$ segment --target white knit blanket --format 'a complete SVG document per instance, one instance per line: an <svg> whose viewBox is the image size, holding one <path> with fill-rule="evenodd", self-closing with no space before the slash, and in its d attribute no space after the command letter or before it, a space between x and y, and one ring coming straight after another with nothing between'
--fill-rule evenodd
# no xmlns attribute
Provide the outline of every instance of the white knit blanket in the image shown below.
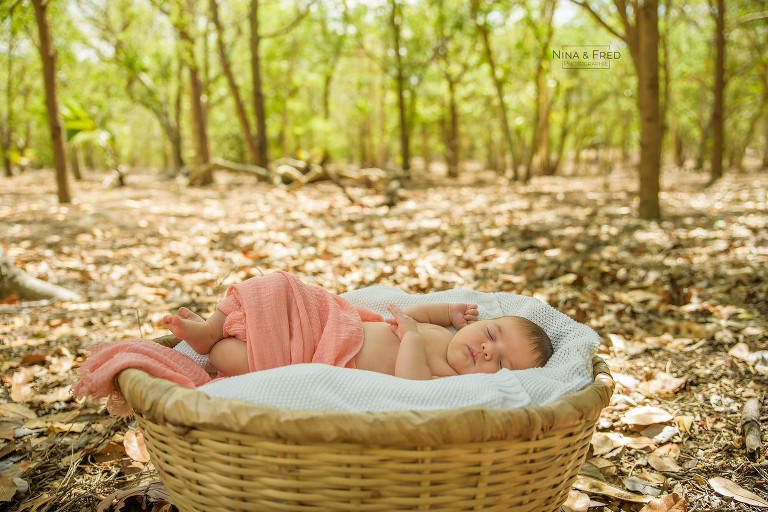
<svg viewBox="0 0 768 512"><path fill-rule="evenodd" d="M442 302L478 304L481 320L510 315L525 317L542 327L553 342L555 352L545 367L515 371L502 370L494 374L461 375L426 381L408 380L369 371L340 368L317 364L301 364L252 373L218 381L198 388L211 396L232 398L290 409L365 411L426 410L468 406L511 407L546 404L584 387L593 381L591 360L599 345L599 337L593 330L534 298L506 293L484 293L471 290L458 289L419 295L410 295L398 289L385 286L374 286L349 292L341 295L355 305L361 306L387 317L391 316L385 307L392 302L402 309L414 304ZM207 365L207 357L197 355L186 343L179 343L176 349L194 358L202 366Z"/></svg>

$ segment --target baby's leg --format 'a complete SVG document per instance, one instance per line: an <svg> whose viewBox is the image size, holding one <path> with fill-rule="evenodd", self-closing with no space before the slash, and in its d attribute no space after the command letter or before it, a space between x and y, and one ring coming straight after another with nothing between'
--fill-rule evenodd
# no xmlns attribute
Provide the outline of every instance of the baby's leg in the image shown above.
<svg viewBox="0 0 768 512"><path fill-rule="evenodd" d="M244 374L249 372L247 348L247 343L237 338L224 338L217 342L210 351L209 358L210 362L221 372L230 376L234 376Z"/></svg>
<svg viewBox="0 0 768 512"><path fill-rule="evenodd" d="M175 336L188 342L191 347L198 353L202 355L208 354L213 346L223 337L223 326L226 315L218 310L207 320L203 322L200 317L185 308L181 308L178 315L170 315L163 318L163 321Z"/></svg>

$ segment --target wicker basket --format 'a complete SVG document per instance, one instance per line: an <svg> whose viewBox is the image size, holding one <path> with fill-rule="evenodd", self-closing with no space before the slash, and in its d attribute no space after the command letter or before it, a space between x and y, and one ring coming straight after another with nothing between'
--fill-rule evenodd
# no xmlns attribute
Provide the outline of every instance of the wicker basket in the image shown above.
<svg viewBox="0 0 768 512"><path fill-rule="evenodd" d="M420 510L446 511L485 510L542 512L555 511L562 505L587 453L596 420L612 394L614 383L603 360L594 358L594 383L585 389L544 406L504 409L473 407L421 412L349 413L334 411L296 411L212 397L132 369L121 372L118 384L135 412L154 464L180 511L268 510L365 511Z"/></svg>

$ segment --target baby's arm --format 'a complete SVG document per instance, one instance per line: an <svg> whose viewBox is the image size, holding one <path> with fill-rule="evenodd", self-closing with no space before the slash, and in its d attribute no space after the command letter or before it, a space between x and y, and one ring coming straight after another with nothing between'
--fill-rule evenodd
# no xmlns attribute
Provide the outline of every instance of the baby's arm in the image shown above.
<svg viewBox="0 0 768 512"><path fill-rule="evenodd" d="M388 309L394 316L394 322L389 324L400 340L400 345L396 359L395 376L415 380L428 380L432 378L431 371L428 364L424 337L419 333L417 322L394 305L389 305Z"/></svg>
<svg viewBox="0 0 768 512"><path fill-rule="evenodd" d="M473 304L450 303L433 303L429 304L420 304L411 306L405 309L404 313L418 322L425 323L429 323L442 326L452 326L458 329L476 321L479 316L477 305Z"/></svg>

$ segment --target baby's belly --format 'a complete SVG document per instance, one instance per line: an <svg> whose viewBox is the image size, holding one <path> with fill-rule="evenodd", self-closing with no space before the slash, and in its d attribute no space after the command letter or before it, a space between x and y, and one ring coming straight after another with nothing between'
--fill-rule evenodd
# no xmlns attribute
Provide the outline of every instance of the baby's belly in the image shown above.
<svg viewBox="0 0 768 512"><path fill-rule="evenodd" d="M364 343L362 348L355 358L355 368L394 375L397 355L399 347L399 340L388 324L384 322L364 322Z"/></svg>

